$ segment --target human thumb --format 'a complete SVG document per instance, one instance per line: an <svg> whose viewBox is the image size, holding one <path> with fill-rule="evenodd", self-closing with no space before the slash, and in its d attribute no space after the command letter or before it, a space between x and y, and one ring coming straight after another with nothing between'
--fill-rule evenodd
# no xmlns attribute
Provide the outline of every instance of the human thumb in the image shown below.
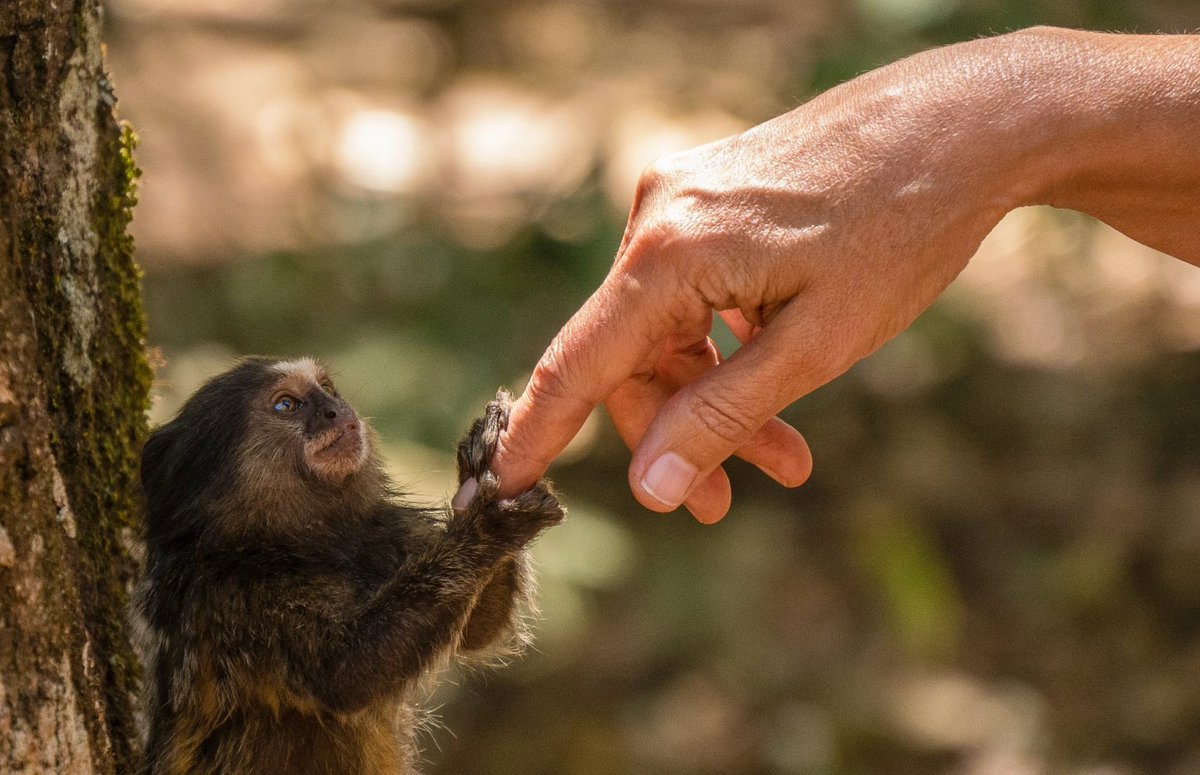
<svg viewBox="0 0 1200 775"><path fill-rule="evenodd" d="M629 483L637 500L652 511L670 511L679 506L725 460L737 452L743 457L753 438L752 462L769 473L805 468L805 477L811 464L806 445L793 443L795 433L779 422L791 435L761 432L779 410L833 376L828 369L806 367L797 358L800 349L795 341L788 341L783 326L768 326L734 355L676 392L662 407L641 438L630 465ZM790 460L800 450L804 460Z"/></svg>
<svg viewBox="0 0 1200 775"><path fill-rule="evenodd" d="M763 393L723 372L732 371L728 362L714 368L704 377L679 391L664 406L643 437L631 462L630 483L636 497L645 507L658 511L670 511L682 504L692 489L753 436L758 429L774 414L774 403Z"/></svg>

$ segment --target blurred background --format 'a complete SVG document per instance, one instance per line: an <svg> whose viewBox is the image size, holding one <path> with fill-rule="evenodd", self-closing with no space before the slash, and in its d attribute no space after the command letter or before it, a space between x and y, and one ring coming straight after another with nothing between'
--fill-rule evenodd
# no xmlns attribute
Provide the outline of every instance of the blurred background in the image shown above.
<svg viewBox="0 0 1200 775"><path fill-rule="evenodd" d="M941 301L890 345L785 413L810 439L817 466L807 486L787 492L746 466L730 463L736 502L728 519L712 527L640 510L626 490L627 453L602 415L594 418L552 471L572 514L535 548L544 585L537 651L501 673L452 675L425 705L433 713L422 742L430 773L514 773L1115 775L1200 773L1200 273L1074 213L1035 208L1012 212ZM740 131L861 72L924 48L1041 23L1130 32L1200 29L1197 0L559 0L109 0L106 41L123 114L141 135L142 188L135 223L157 370L153 423L166 419L193 388L241 354L318 355L334 366L342 391L377 425L396 478L429 502L451 493L453 442L499 384L519 389L550 338L604 276L617 246L639 170L659 155Z"/></svg>

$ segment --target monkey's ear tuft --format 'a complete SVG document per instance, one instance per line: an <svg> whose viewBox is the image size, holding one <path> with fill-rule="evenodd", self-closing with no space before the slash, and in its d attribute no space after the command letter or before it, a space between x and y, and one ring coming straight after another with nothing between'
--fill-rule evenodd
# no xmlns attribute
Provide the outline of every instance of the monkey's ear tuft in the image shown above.
<svg viewBox="0 0 1200 775"><path fill-rule="evenodd" d="M178 424L169 423L152 431L142 449L140 472L148 519L160 514L170 499L168 493L172 481L176 478L175 471L177 455L174 449L177 438L180 434Z"/></svg>

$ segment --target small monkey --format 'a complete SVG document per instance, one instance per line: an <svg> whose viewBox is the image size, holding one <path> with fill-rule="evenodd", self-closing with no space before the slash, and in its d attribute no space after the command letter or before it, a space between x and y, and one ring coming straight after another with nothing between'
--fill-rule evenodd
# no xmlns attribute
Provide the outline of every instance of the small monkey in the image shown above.
<svg viewBox="0 0 1200 775"><path fill-rule="evenodd" d="M524 549L542 530L561 521L565 512L544 482L514 499L497 498L498 481L487 466L508 416L509 398L501 393L458 446L459 482L475 477L478 490L465 510L443 512L406 505L380 467L375 436L334 387L325 368L310 359L289 361L249 358L203 385L171 421L152 432L142 454L141 476L145 497L146 568L132 601L144 659L148 734L143 775L408 775L416 772L415 713L404 697L417 681L447 660L518 652L528 638L523 619L533 583Z"/></svg>

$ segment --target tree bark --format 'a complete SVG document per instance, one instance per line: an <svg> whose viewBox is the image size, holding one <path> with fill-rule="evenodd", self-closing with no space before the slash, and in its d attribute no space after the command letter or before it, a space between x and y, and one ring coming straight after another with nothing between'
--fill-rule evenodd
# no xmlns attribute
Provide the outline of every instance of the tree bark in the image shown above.
<svg viewBox="0 0 1200 775"><path fill-rule="evenodd" d="M139 748L133 708L138 669L128 643L123 607L136 569L131 555L137 526L136 459L144 428L150 373L143 352L144 331L139 278L126 229L134 202L133 134L118 125L113 110L115 99L103 68L99 0L1 0L0 5L0 773L133 773Z"/></svg>

